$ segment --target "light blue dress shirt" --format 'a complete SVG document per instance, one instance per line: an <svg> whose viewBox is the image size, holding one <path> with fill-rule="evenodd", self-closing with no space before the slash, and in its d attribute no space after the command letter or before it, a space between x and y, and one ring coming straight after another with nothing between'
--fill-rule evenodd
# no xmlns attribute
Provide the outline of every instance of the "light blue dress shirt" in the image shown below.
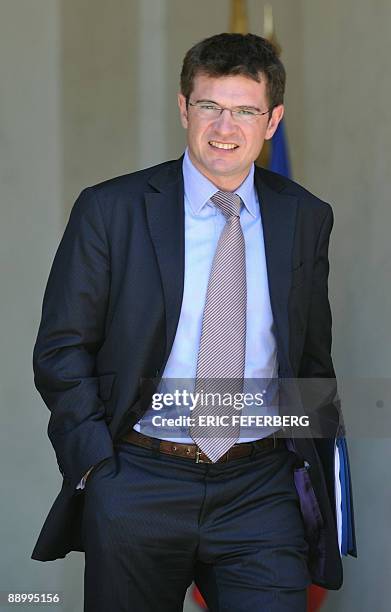
<svg viewBox="0 0 391 612"><path fill-rule="evenodd" d="M159 393L173 392L178 387L194 388L194 383L208 281L218 241L226 221L224 214L209 200L219 189L195 167L186 149L183 162L185 226L185 264L183 300L175 339L159 387ZM247 316L245 372L245 392L255 394L258 390L265 391L263 407L253 405L242 407L241 415L257 414L270 415L279 414L276 406L275 387L270 379L276 381L278 374L277 351L269 293L261 215L257 193L254 184L254 164L247 177L235 192L240 196L243 202L240 219L245 241L247 292ZM189 434L187 426L166 429L152 425L152 417L158 413L150 406L140 421L133 428L146 435L186 443L194 443ZM281 427L271 426L241 428L240 442L246 442L267 436ZM166 417L189 414L189 407L165 406L159 410L159 416Z"/></svg>

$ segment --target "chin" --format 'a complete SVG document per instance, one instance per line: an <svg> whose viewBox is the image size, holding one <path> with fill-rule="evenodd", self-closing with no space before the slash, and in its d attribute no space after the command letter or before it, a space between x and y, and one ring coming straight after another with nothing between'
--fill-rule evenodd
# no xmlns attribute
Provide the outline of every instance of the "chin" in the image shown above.
<svg viewBox="0 0 391 612"><path fill-rule="evenodd" d="M236 175L244 171L241 167L224 164L216 164L215 166L211 166L209 170L215 174L221 176L227 176Z"/></svg>

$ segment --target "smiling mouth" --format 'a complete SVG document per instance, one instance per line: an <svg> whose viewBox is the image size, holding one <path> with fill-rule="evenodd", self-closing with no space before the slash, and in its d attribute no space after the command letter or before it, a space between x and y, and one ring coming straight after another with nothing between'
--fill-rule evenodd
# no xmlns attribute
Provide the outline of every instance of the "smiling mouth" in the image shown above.
<svg viewBox="0 0 391 612"><path fill-rule="evenodd" d="M224 143L216 141L209 141L209 144L213 147L218 149L229 150L233 150L239 147L239 145L237 145L234 143Z"/></svg>

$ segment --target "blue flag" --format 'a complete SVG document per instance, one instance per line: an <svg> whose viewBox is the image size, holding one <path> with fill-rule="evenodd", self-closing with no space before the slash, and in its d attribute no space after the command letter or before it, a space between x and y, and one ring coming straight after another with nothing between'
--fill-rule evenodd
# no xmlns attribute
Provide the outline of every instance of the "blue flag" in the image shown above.
<svg viewBox="0 0 391 612"><path fill-rule="evenodd" d="M290 178L291 176L291 170L286 136L284 123L282 120L279 124L277 129L271 140L271 150L269 162L269 169Z"/></svg>

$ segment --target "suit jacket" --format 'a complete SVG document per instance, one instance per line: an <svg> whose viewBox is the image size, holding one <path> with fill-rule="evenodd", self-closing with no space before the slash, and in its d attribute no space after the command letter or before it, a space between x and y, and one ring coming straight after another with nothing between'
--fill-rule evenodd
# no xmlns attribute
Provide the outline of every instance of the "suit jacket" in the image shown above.
<svg viewBox="0 0 391 612"><path fill-rule="evenodd" d="M70 550L82 550L80 531L84 494L75 487L89 467L113 455L115 443L125 431L140 419L148 405L151 396L140 390L140 379L160 378L173 343L180 313L184 278L184 194L181 158L84 189L76 201L52 266L44 298L42 318L34 351L35 384L51 412L48 431L63 479L62 487L48 515L31 557L43 561L64 557ZM317 377L336 380L331 357L331 317L327 291L329 238L333 221L332 208L287 178L256 167L255 182L260 202L271 303L275 325L280 379ZM329 430L327 439L296 439L296 450L310 465L310 483L307 471L298 469L298 486L302 493L310 488L314 498L303 500L302 509L316 506L317 519L308 529L317 535L311 546L310 570L313 582L331 589L339 588L342 582L342 566L338 547L334 503L334 438L342 432L336 396L329 396L320 409L326 412Z"/></svg>

